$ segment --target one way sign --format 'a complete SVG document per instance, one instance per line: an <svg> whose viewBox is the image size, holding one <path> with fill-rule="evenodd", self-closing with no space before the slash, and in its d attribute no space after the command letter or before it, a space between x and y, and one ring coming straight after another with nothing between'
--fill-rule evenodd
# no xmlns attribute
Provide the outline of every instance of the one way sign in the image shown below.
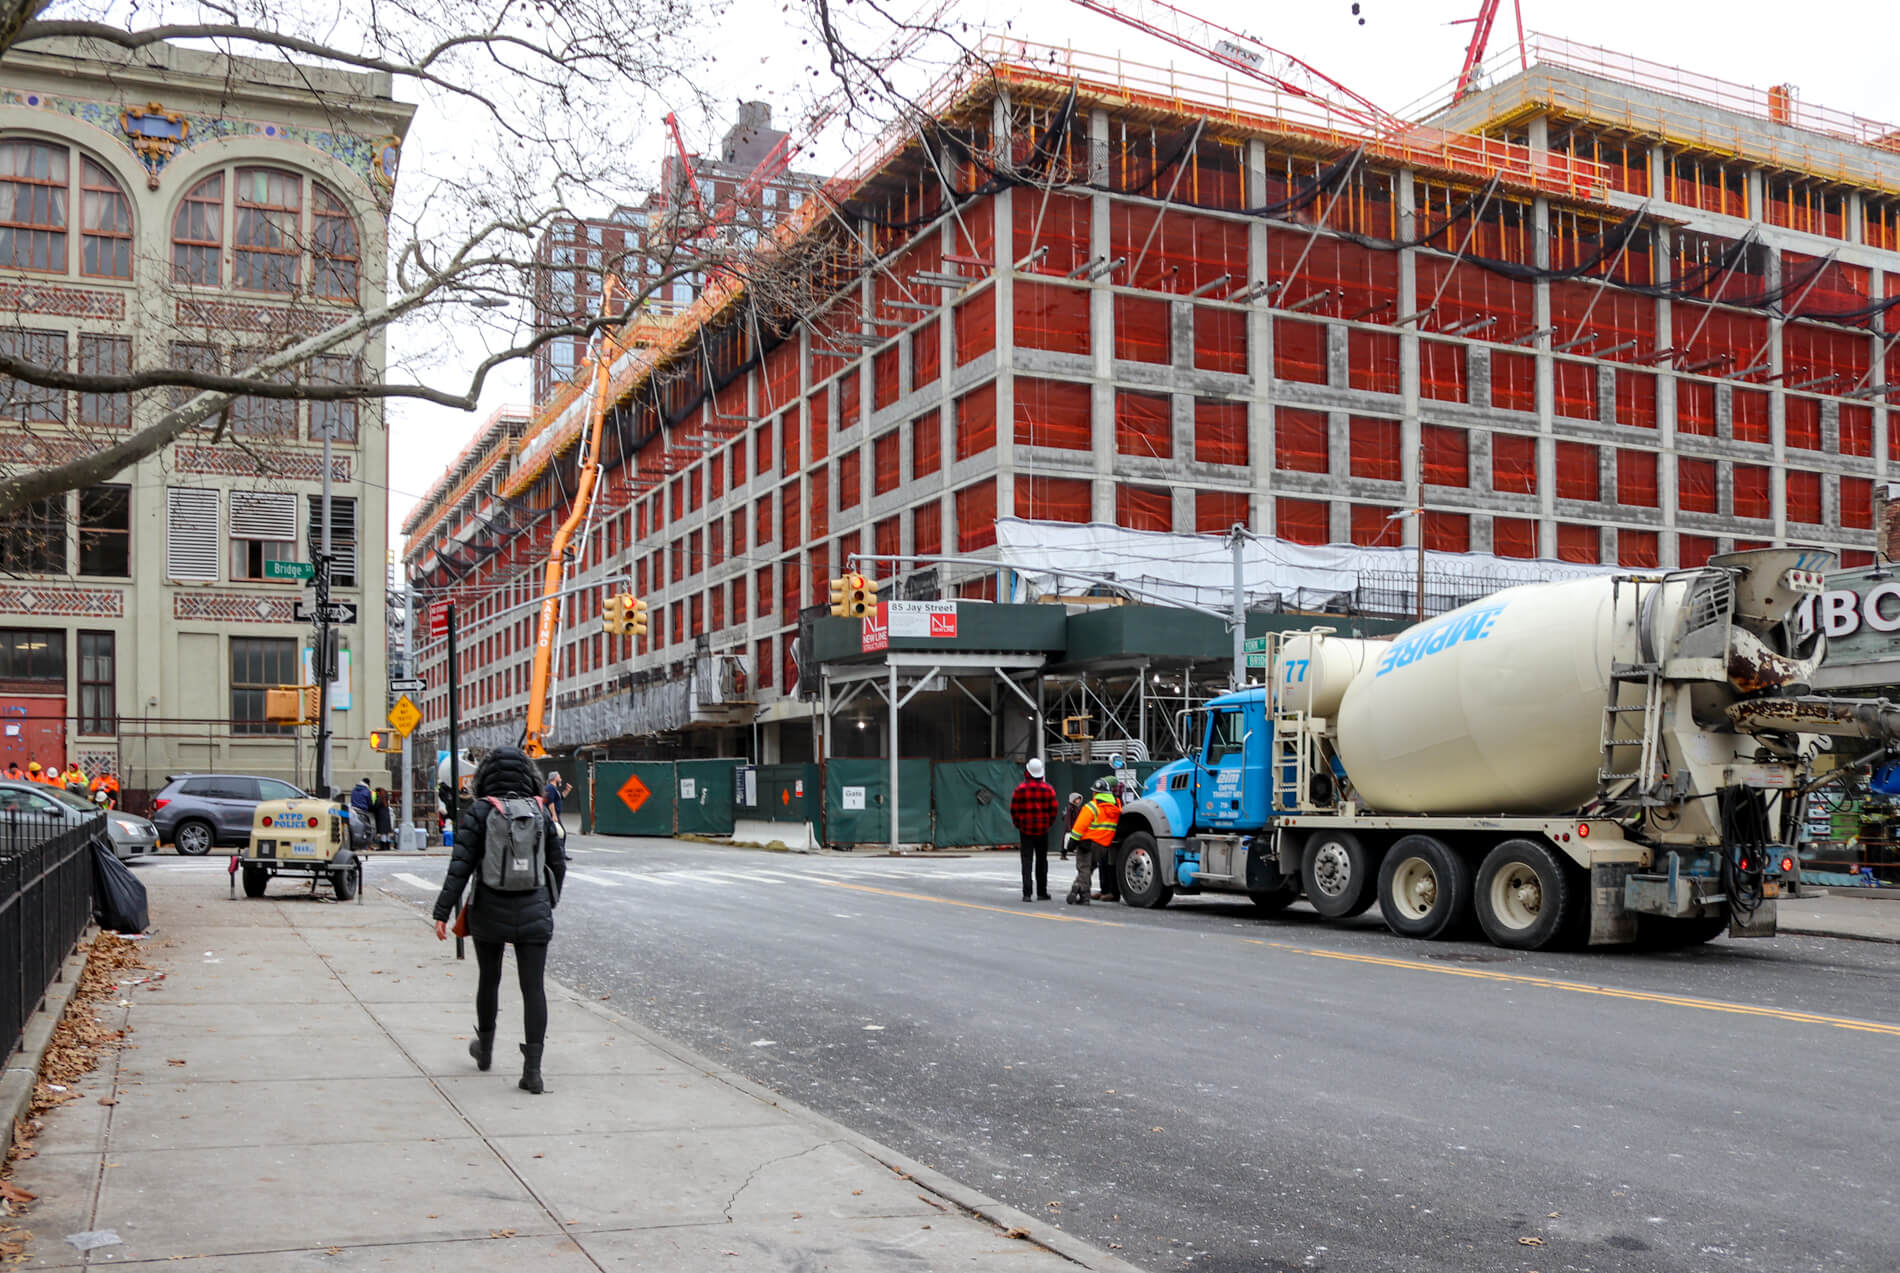
<svg viewBox="0 0 1900 1273"><path fill-rule="evenodd" d="M356 603L344 602L330 602L327 607L329 623L355 625L358 620L358 608ZM317 608L314 604L308 605L301 599L294 603L293 610L294 620L302 622L314 622L316 618Z"/></svg>

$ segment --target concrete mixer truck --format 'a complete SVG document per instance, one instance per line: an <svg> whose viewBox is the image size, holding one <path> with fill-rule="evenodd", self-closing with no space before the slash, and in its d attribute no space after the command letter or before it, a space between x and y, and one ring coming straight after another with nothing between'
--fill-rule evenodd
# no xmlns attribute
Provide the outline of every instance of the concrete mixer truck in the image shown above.
<svg viewBox="0 0 1900 1273"><path fill-rule="evenodd" d="M1831 553L1791 547L1723 554L1703 568L1526 585L1501 591L1380 641L1339 638L1323 627L1277 637L1267 685L1213 698L1195 713L1196 752L1153 773L1123 810L1112 860L1124 903L1163 906L1175 893L1241 893L1269 913L1302 896L1325 918L1355 917L1376 903L1393 932L1427 940L1481 931L1498 946L1534 950L1558 944L1697 943L1717 935L1772 936L1783 877L1795 868L1793 840L1814 757L1837 736L1900 738L1900 708L1817 698L1807 693L1826 641L1793 620L1798 602L1820 590Z"/></svg>

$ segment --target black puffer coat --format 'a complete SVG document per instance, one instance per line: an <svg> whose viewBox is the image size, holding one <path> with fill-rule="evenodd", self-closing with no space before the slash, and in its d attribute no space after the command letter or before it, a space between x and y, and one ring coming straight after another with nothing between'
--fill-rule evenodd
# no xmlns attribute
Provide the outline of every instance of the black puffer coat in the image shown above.
<svg viewBox="0 0 1900 1273"><path fill-rule="evenodd" d="M474 894L469 916L470 937L484 941L529 944L550 942L554 932L553 911L564 885L566 861L562 831L547 814L546 850L547 886L534 893L496 893L480 884L480 867L484 853L488 813L493 809L484 798L538 797L543 780L532 760L517 748L502 748L481 762L473 779L474 800L464 808L457 826L453 856L432 916L439 921L449 920L470 881L474 880Z"/></svg>

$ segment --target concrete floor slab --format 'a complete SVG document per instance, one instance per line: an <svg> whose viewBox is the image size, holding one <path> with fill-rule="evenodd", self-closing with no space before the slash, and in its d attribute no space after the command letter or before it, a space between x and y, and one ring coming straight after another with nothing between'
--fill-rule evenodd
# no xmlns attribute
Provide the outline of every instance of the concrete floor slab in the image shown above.
<svg viewBox="0 0 1900 1273"><path fill-rule="evenodd" d="M108 1144L111 1153L129 1149L200 1149L461 1138L469 1134L468 1126L427 1078L409 1077L229 1082L194 1080L152 1083L126 1091L116 1109Z"/></svg>

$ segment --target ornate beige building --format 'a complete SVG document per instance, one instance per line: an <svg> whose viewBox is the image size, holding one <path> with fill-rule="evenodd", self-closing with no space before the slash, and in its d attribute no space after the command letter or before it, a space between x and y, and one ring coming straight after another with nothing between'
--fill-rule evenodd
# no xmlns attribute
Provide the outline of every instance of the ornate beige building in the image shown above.
<svg viewBox="0 0 1900 1273"><path fill-rule="evenodd" d="M0 81L0 351L85 373L182 364L230 371L382 302L388 210L399 148L414 107L392 100L390 78L158 47L131 54L62 42L9 52ZM263 722L263 687L305 681L312 638L299 581L271 579L274 562L310 562L319 531L323 435L332 437L334 599L355 604L334 695L334 776L342 784L383 767L367 741L385 714L386 434L376 405L240 399L228 414L103 484L53 499L0 532L0 760L56 759L116 770L129 793L157 788L171 772L214 770L312 780L312 733ZM191 395L178 389L119 396L42 389L0 377L0 472L54 464L119 441ZM314 380L380 379L385 357L381 337L313 360Z"/></svg>

